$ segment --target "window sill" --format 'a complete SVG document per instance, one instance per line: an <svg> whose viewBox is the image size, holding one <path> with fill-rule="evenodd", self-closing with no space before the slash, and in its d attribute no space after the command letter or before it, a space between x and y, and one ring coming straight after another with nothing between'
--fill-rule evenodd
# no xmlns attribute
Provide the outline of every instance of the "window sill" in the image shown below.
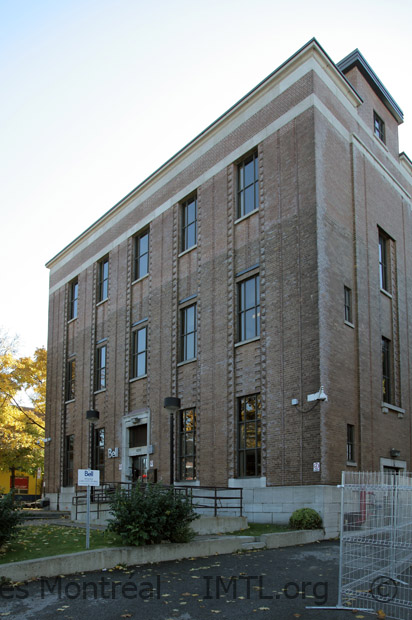
<svg viewBox="0 0 412 620"><path fill-rule="evenodd" d="M177 366L178 367L180 367L190 363L195 362L197 361L197 357L192 358L187 360L184 360L178 363Z"/></svg>
<svg viewBox="0 0 412 620"><path fill-rule="evenodd" d="M75 398L71 398L73 399L65 400L64 404L69 404L75 402Z"/></svg>
<svg viewBox="0 0 412 620"><path fill-rule="evenodd" d="M400 408L389 403L383 402L381 404L382 413L386 414L390 411L391 411L398 414L398 418L403 418L405 413L405 409Z"/></svg>
<svg viewBox="0 0 412 620"><path fill-rule="evenodd" d="M194 245L190 247L185 250L184 250L178 254L178 258L179 258L192 251L195 249L197 249L197 244Z"/></svg>
<svg viewBox="0 0 412 620"><path fill-rule="evenodd" d="M95 390L94 393L96 395L102 393L106 391L106 388L100 388L102 389Z"/></svg>
<svg viewBox="0 0 412 620"><path fill-rule="evenodd" d="M242 216L234 221L235 225L241 222L255 214L259 212L259 209L254 209L254 210L243 216Z"/></svg>
<svg viewBox="0 0 412 620"><path fill-rule="evenodd" d="M380 292L386 296L391 299L393 299L393 297L391 293L386 290L382 288L380 288Z"/></svg>
<svg viewBox="0 0 412 620"><path fill-rule="evenodd" d="M100 306L107 302L108 301L108 297L106 297L106 298L96 303L96 307Z"/></svg>
<svg viewBox="0 0 412 620"><path fill-rule="evenodd" d="M148 273L144 275L139 278L132 281L132 285L133 285L144 280L144 279L148 278L149 274L150 273Z"/></svg>
<svg viewBox="0 0 412 620"><path fill-rule="evenodd" d="M70 319L68 319L67 323L68 325L72 323L77 320L77 316L75 317L74 317Z"/></svg>
<svg viewBox="0 0 412 620"><path fill-rule="evenodd" d="M386 152L389 152L389 150L385 142L378 136L375 133L373 134L375 139L378 143L379 144L384 148Z"/></svg>
<svg viewBox="0 0 412 620"><path fill-rule="evenodd" d="M246 340L235 343L234 347L236 348L250 343L255 342L260 340L260 336L256 336L256 337Z"/></svg>
<svg viewBox="0 0 412 620"><path fill-rule="evenodd" d="M347 461L346 464L347 466L352 467L357 467L357 463L353 461Z"/></svg>
<svg viewBox="0 0 412 620"><path fill-rule="evenodd" d="M353 323L350 322L345 320L344 323L346 325L349 327L353 328L354 330L354 326L355 327Z"/></svg>
<svg viewBox="0 0 412 620"><path fill-rule="evenodd" d="M143 379L147 378L147 372L146 374L136 377L131 378L129 381L129 383L132 383L140 380Z"/></svg>

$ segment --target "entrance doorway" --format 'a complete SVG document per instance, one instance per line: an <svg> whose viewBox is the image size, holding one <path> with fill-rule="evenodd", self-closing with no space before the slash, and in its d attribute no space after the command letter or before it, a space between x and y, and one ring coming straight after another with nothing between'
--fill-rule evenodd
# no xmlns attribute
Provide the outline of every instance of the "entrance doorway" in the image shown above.
<svg viewBox="0 0 412 620"><path fill-rule="evenodd" d="M137 481L147 483L148 455L140 455L138 456L132 456L132 481L137 483Z"/></svg>

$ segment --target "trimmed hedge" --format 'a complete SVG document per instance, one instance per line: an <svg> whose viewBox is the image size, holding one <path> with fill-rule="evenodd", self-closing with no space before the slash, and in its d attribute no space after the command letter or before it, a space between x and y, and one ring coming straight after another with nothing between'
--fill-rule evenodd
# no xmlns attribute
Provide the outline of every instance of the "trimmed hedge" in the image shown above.
<svg viewBox="0 0 412 620"><path fill-rule="evenodd" d="M322 518L314 509L305 507L305 508L298 509L293 512L289 520L289 524L291 528L299 530L319 529L323 527Z"/></svg>

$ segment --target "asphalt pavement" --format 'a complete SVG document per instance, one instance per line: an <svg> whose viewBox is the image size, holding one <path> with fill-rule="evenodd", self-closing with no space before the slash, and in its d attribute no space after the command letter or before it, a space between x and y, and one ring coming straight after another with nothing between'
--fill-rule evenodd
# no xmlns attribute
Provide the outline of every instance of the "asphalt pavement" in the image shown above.
<svg viewBox="0 0 412 620"><path fill-rule="evenodd" d="M141 566L125 567L82 574L62 575L48 579L39 579L12 587L0 586L0 619L4 617L22 620L79 620L85 618L104 620L127 618L143 620L201 620L215 618L220 619L293 620L297 618L304 620L350 620L354 618L373 618L371 614L325 609L337 604L339 542L325 541L320 543L270 550L255 550L226 555L219 555Z"/></svg>

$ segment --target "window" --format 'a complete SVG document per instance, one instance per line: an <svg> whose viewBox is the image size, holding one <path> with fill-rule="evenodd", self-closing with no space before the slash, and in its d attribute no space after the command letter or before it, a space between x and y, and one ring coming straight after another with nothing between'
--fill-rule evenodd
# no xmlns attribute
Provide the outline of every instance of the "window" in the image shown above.
<svg viewBox="0 0 412 620"><path fill-rule="evenodd" d="M98 277L97 300L98 303L107 299L108 297L108 291L109 269L109 260L110 259L106 258L98 263Z"/></svg>
<svg viewBox="0 0 412 620"><path fill-rule="evenodd" d="M106 365L107 351L107 347L108 346L104 345L97 348L96 353L96 365L95 388L96 391L102 390L106 388Z"/></svg>
<svg viewBox="0 0 412 620"><path fill-rule="evenodd" d="M261 399L260 394L256 394L239 398L238 403L238 469L239 477L261 476Z"/></svg>
<svg viewBox="0 0 412 620"><path fill-rule="evenodd" d="M69 284L69 299L68 316L68 320L73 320L71 319L77 318L78 312L78 280L76 279Z"/></svg>
<svg viewBox="0 0 412 620"><path fill-rule="evenodd" d="M147 327L142 328L132 332L132 341L131 364L131 378L137 378L146 375L147 369Z"/></svg>
<svg viewBox="0 0 412 620"><path fill-rule="evenodd" d="M382 401L388 403L392 403L392 375L391 368L392 362L391 345L391 341L383 336L382 338Z"/></svg>
<svg viewBox="0 0 412 620"><path fill-rule="evenodd" d="M196 334L197 330L196 319L196 304L188 306L181 310L181 338L180 361L186 361L196 357Z"/></svg>
<svg viewBox="0 0 412 620"><path fill-rule="evenodd" d="M347 461L350 462L355 462L354 441L354 425L348 424L347 425Z"/></svg>
<svg viewBox="0 0 412 620"><path fill-rule="evenodd" d="M133 277L134 280L137 280L147 275L149 266L149 232L147 231L134 238L134 254Z"/></svg>
<svg viewBox="0 0 412 620"><path fill-rule="evenodd" d="M72 359L67 362L66 369L66 392L65 397L66 401L74 400L75 396L75 359Z"/></svg>
<svg viewBox="0 0 412 620"><path fill-rule="evenodd" d="M74 444L74 435L69 435L65 437L64 456L63 484L63 486L73 486L73 466Z"/></svg>
<svg viewBox="0 0 412 620"><path fill-rule="evenodd" d="M104 483L105 457L105 428L100 428L98 429L94 429L94 434L93 441L94 439L93 452L93 469L100 471L100 486Z"/></svg>
<svg viewBox="0 0 412 620"><path fill-rule="evenodd" d="M379 262L380 284L380 288L390 293L389 280L389 265L388 261L389 257L389 238L381 231L379 231Z"/></svg>
<svg viewBox="0 0 412 620"><path fill-rule="evenodd" d="M344 287L344 310L345 322L352 324L353 323L352 310L352 293L351 289L345 286Z"/></svg>
<svg viewBox="0 0 412 620"><path fill-rule="evenodd" d="M381 141L385 143L385 124L384 122L376 112L374 112L374 133Z"/></svg>
<svg viewBox="0 0 412 620"><path fill-rule="evenodd" d="M260 336L260 290L259 275L257 275L239 283L238 288L238 301L239 309L238 313L239 339L240 342Z"/></svg>
<svg viewBox="0 0 412 620"><path fill-rule="evenodd" d="M196 480L196 416L195 409L188 409L180 412L179 421L179 478L181 481L186 480Z"/></svg>
<svg viewBox="0 0 412 620"><path fill-rule="evenodd" d="M258 169L258 158L257 151L243 160L238 166L238 175L237 182L238 192L237 201L238 199L237 212L238 218L239 218L244 216L259 208L259 192Z"/></svg>
<svg viewBox="0 0 412 620"><path fill-rule="evenodd" d="M181 243L181 251L184 251L196 245L197 241L197 199L195 195L182 204L181 235L182 238Z"/></svg>
<svg viewBox="0 0 412 620"><path fill-rule="evenodd" d="M129 448L143 447L147 446L148 442L147 433L147 424L138 424L140 425L133 426L129 428Z"/></svg>

